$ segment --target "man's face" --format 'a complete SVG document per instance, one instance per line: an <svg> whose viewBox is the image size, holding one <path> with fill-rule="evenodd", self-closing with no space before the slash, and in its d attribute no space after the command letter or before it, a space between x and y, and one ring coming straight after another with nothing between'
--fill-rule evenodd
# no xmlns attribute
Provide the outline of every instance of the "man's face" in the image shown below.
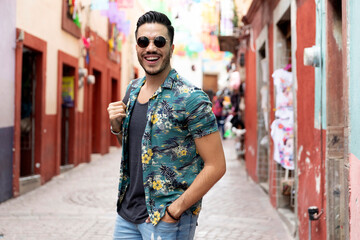
<svg viewBox="0 0 360 240"><path fill-rule="evenodd" d="M137 39L141 37L145 37L149 39L149 45L143 48L137 45L136 44L136 49L139 62L147 74L152 75L156 75L161 73L165 70L171 70L170 60L174 47L170 42L167 29L164 25L157 23L147 23L140 26L137 33ZM161 47L157 47L154 42L155 38L159 37L162 36L167 40L165 46Z"/></svg>

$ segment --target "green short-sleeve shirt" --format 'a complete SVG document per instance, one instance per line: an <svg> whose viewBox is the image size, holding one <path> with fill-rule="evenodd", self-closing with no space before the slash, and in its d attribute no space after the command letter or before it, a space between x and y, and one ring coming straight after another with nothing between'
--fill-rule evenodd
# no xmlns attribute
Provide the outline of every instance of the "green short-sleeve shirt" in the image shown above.
<svg viewBox="0 0 360 240"><path fill-rule="evenodd" d="M218 131L215 117L212 111L212 105L207 95L201 89L194 86L180 76L173 68L167 77L165 81L149 100L147 115L147 122L141 145L141 155L146 204L148 213L153 224L156 225L165 213L165 208L178 198L191 184L199 173L203 168L204 162L196 150L194 139L203 137L214 132ZM120 170L119 193L119 202L120 204L125 194L126 189L129 183L127 146L128 142L127 136L130 117L136 100L140 90L145 81L145 78L134 80L128 85L132 87L127 107L127 115L124 120L123 125L123 149ZM201 207L201 200L189 208L194 214L198 214Z"/></svg>

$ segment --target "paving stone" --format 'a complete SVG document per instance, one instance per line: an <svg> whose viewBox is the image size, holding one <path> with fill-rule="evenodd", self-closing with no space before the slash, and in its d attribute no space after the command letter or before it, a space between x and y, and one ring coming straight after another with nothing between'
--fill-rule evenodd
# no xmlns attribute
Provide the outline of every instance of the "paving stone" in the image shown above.
<svg viewBox="0 0 360 240"><path fill-rule="evenodd" d="M120 157L120 149L112 148L110 153L105 155L94 154L90 163L81 164L73 169L55 177L50 181L42 186L30 192L0 204L0 240L111 240L116 216L116 204ZM277 213L270 204L268 197L246 174L244 161L236 159L233 140L224 140L224 146L227 164L227 173L208 193L204 198L203 207L199 219L199 224L195 236L195 240L231 240L252 239L283 240L292 239L287 232Z"/></svg>
<svg viewBox="0 0 360 240"><path fill-rule="evenodd" d="M224 177L208 192L203 201L203 208L200 214L199 223L195 237L196 240L201 239L205 231L209 231L211 238L207 239L279 239L284 240L293 239L289 234L283 223L280 219L276 211L271 205L268 197L246 174L244 160L237 160L232 140L224 140L223 144L225 151L227 166L227 171ZM224 232L231 233L225 236ZM198 232L200 234L198 239Z"/></svg>

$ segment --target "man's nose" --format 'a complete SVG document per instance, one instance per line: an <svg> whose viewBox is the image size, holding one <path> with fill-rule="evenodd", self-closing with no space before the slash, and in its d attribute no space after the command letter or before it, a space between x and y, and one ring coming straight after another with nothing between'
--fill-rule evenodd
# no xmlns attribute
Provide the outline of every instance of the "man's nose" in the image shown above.
<svg viewBox="0 0 360 240"><path fill-rule="evenodd" d="M156 47L153 40L150 40L148 47L147 45L147 50L150 51L158 48Z"/></svg>

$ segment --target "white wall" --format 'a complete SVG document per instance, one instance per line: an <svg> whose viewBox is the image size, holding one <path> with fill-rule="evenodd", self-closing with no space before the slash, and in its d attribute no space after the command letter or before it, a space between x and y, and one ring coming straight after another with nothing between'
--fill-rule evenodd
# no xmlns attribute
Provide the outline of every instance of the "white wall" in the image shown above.
<svg viewBox="0 0 360 240"><path fill-rule="evenodd" d="M0 128L5 127L9 127L14 125L14 101L15 79L15 63L16 31L15 23L16 17L16 2L12 0L0 0L0 15L2 20L0 22L0 34L1 38L0 45L0 94L1 98L0 105L1 112L0 117Z"/></svg>
<svg viewBox="0 0 360 240"><path fill-rule="evenodd" d="M201 88L203 84L203 83L202 63L201 58L199 58L191 59L187 57L182 57L174 55L173 54L171 66L183 77L190 82L196 86ZM193 64L195 67L195 71L192 70L191 67Z"/></svg>

